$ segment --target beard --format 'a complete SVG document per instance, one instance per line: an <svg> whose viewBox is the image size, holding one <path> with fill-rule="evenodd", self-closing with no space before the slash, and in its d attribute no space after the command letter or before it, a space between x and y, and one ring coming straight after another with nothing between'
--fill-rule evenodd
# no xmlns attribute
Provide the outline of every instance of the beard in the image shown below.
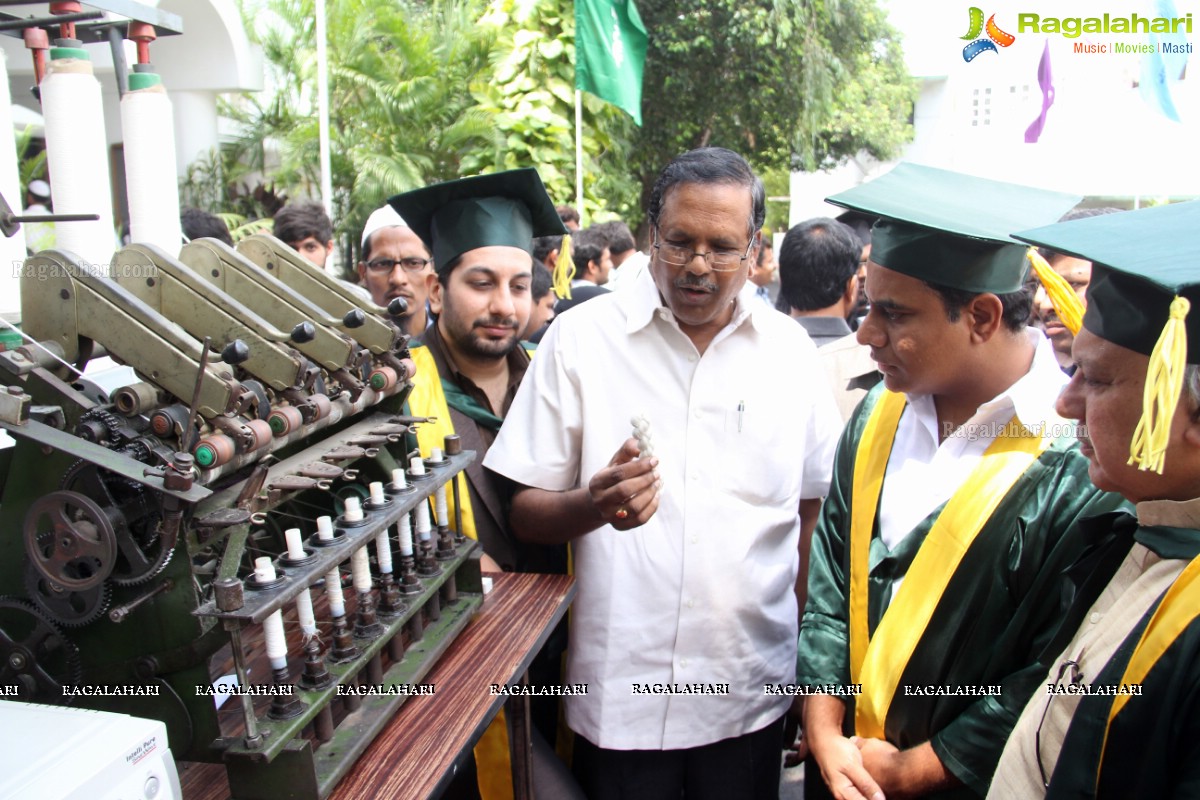
<svg viewBox="0 0 1200 800"><path fill-rule="evenodd" d="M501 319L497 318L487 318L475 321L468 327L464 328L458 325L447 325L446 333L456 350L467 355L483 359L503 359L519 344L519 332L516 318ZM507 328L511 331L510 335L497 339L482 333L483 328Z"/></svg>

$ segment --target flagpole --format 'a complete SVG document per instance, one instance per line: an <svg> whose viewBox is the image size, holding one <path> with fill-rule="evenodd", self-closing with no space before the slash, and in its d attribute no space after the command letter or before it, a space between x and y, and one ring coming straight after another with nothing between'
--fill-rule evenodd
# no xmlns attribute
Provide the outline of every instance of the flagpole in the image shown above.
<svg viewBox="0 0 1200 800"><path fill-rule="evenodd" d="M316 23L317 75L319 151L321 200L327 214L333 216L332 198L328 87L328 68L325 0L316 0Z"/></svg>
<svg viewBox="0 0 1200 800"><path fill-rule="evenodd" d="M581 228L586 221L583 198L583 160L582 137L582 90L575 89L575 132L576 178L576 208L580 215Z"/></svg>

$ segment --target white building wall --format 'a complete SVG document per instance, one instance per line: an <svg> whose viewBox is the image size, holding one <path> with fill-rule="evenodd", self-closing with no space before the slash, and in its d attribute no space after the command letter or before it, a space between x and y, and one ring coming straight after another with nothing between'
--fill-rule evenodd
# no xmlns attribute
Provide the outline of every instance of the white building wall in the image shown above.
<svg viewBox="0 0 1200 800"><path fill-rule="evenodd" d="M1140 76L1141 56L1115 53L1091 54L1073 52L1075 42L1106 44L1143 42L1145 35L1097 34L1071 39L1057 34L1018 32L1017 13L1035 12L1044 17L1156 16L1151 0L1048 0L1027 6L980 6L1001 28L1017 37L1012 46L981 54L968 64L962 56L970 2L889 0L889 18L903 32L907 66L921 84L914 115L915 136L900 159L1003 180L1099 197L1128 199L1134 202L1200 196L1200 158L1194 142L1200 141L1200 63L1190 56L1188 77L1172 86L1172 97L1182 121L1173 123L1144 101L1134 84ZM892 164L874 165L865 170L853 163L825 175L793 174L791 223L819 214L834 215L839 210L819 200L887 170ZM1024 143L1024 131L1041 111L1042 93L1037 80L1039 60L1048 41L1055 93L1041 139L1035 144ZM1195 51L1200 40L1200 11L1191 0L1176 2L1178 16L1193 12L1193 32L1185 37Z"/></svg>

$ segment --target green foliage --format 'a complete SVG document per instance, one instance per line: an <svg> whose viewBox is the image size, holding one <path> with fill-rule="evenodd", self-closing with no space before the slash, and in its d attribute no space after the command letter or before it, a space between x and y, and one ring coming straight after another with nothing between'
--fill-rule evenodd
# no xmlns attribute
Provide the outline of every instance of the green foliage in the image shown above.
<svg viewBox="0 0 1200 800"><path fill-rule="evenodd" d="M351 264L366 217L392 194L460 176L527 166L537 167L556 202L574 202L574 5L564 0L478 0L327 0L332 177L335 231ZM266 172L292 196L318 196L319 172L314 0L266 0L266 10L253 18L253 34L262 46L275 93L246 96L225 110L242 124L242 133L231 151L250 169ZM628 174L611 167L627 158L630 122L622 113L591 97L584 107L585 207L589 212L627 212L637 200L636 184ZM231 209L250 216L249 209Z"/></svg>
<svg viewBox="0 0 1200 800"><path fill-rule="evenodd" d="M583 97L584 214L589 221L617 216L637 224L654 178L671 157L691 147L720 144L744 153L761 173L777 176L785 195L788 169L826 167L861 151L888 158L910 134L906 121L915 92L903 69L895 36L872 0L637 0L650 37L643 96L643 127L637 128L623 112L585 93ZM570 0L327 0L334 223L342 251L352 264L364 219L391 194L464 175L528 166L538 167L555 202L575 203L574 82L574 3ZM244 14L253 38L262 45L273 91L238 98L222 110L242 124L239 139L190 173L185 190L208 200L192 204L253 219L273 213L283 195L317 197L319 176L314 0L255 0L256 11ZM770 219L786 219L786 209L776 202ZM254 183L269 174L272 187Z"/></svg>
<svg viewBox="0 0 1200 800"><path fill-rule="evenodd" d="M219 215L228 214L243 219L270 219L286 202L286 197L276 194L273 185L262 185L258 174L241 156L241 151L236 147L227 146L213 149L190 164L180 182L180 207L193 207Z"/></svg>
<svg viewBox="0 0 1200 800"><path fill-rule="evenodd" d="M793 143L793 168L808 171L833 167L862 150L878 160L886 160L895 156L912 137L911 114L917 95L916 84L907 73L898 34L886 22L882 11L871 1L858 0L851 10L854 25L847 30L848 40L839 40L844 78L821 96L828 106L822 114L802 115L801 124Z"/></svg>
<svg viewBox="0 0 1200 800"><path fill-rule="evenodd" d="M436 0L424 3L389 0L328 0L327 9L331 159L335 232L352 262L362 226L368 215L394 193L459 176L462 155L490 145L495 131L489 120L475 109L466 88L476 74L487 66L493 33L477 25L478 5L474 0ZM292 196L318 196L320 175L314 0L268 0L265 10L255 15L251 35L262 45L273 91L245 96L226 110L243 128L234 148L243 163L267 173Z"/></svg>
<svg viewBox="0 0 1200 800"><path fill-rule="evenodd" d="M882 157L890 156L909 133L907 122L915 92L905 75L894 33L872 0L639 0L639 11L651 36L643 92L643 126L635 136L633 167L642 185L644 206L657 173L674 155L698 146L719 145L741 152L759 171L795 167L810 169L837 163L864 149Z"/></svg>
<svg viewBox="0 0 1200 800"><path fill-rule="evenodd" d="M575 31L573 3L565 0L495 0L481 22L495 29L497 39L490 71L471 86L478 110L489 116L497 132L491 151L478 151L465 157L463 164L466 173L537 166L554 202L575 205L574 35ZM582 135L585 223L605 216L634 214L638 188L633 176L619 166L628 158L633 121L618 109L586 93L582 105Z"/></svg>
<svg viewBox="0 0 1200 800"><path fill-rule="evenodd" d="M33 126L27 126L24 130L16 134L15 147L19 159L18 172L21 193L21 197L12 199L9 204L14 208L22 207L29 184L33 180L46 178L47 153L43 146L36 153L30 154L30 150L33 143Z"/></svg>
<svg viewBox="0 0 1200 800"><path fill-rule="evenodd" d="M763 228L765 233L785 232L788 228L790 202L774 198L790 198L790 171L784 168L773 167L763 170L759 173L764 185L767 197L766 214Z"/></svg>

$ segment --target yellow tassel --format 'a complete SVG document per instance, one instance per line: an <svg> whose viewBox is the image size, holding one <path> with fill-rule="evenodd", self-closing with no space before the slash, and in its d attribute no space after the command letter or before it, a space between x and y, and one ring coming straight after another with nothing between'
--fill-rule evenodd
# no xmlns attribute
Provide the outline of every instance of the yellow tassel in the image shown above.
<svg viewBox="0 0 1200 800"><path fill-rule="evenodd" d="M553 274L553 287L556 294L560 299L571 299L570 285L575 275L575 269L571 255L571 239L570 235L563 235Z"/></svg>
<svg viewBox="0 0 1200 800"><path fill-rule="evenodd" d="M1143 398L1143 413L1133 437L1129 464L1136 464L1140 470L1152 470L1162 475L1172 419L1182 392L1183 378L1187 363L1187 331L1184 323L1190 308L1190 302L1184 297L1175 297L1171 304L1169 318L1150 356Z"/></svg>
<svg viewBox="0 0 1200 800"><path fill-rule="evenodd" d="M1084 305L1070 284L1052 268L1049 264L1034 248L1029 248L1028 255L1032 267L1043 287L1061 322L1073 335L1077 335L1081 329L1084 310Z"/></svg>

